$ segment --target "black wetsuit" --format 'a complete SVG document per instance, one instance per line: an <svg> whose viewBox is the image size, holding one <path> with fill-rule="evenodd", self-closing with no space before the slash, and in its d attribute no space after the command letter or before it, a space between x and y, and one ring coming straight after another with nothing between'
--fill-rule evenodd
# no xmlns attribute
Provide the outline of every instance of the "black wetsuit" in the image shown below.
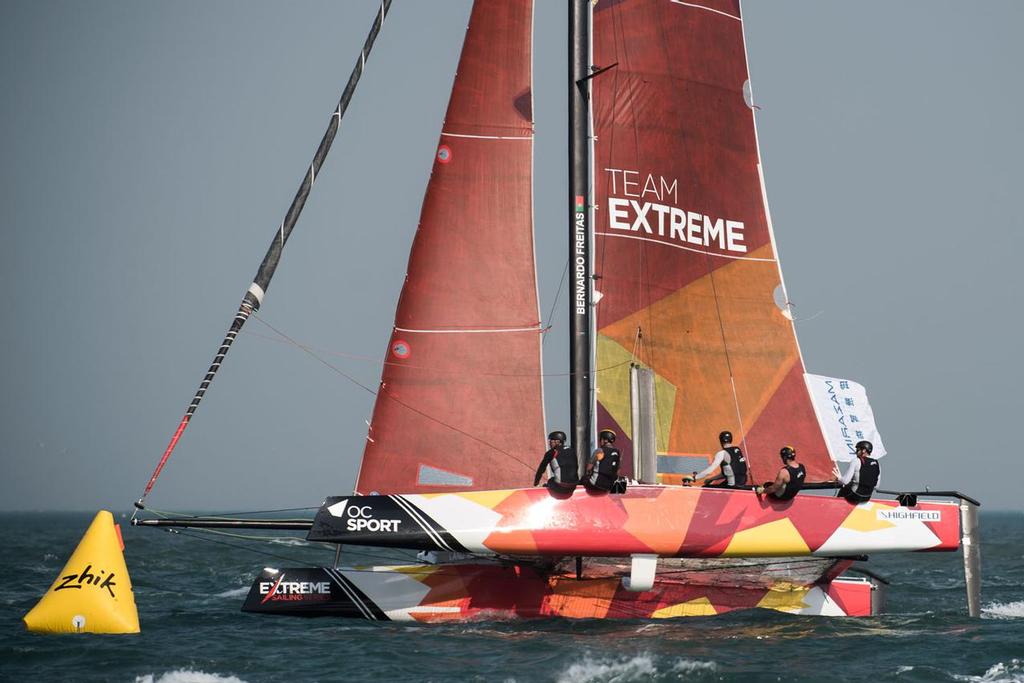
<svg viewBox="0 0 1024 683"><path fill-rule="evenodd" d="M877 460L866 456L861 461L859 469L854 481L840 489L839 496L844 498L849 502L857 504L868 501L878 483L880 476L880 468Z"/></svg>
<svg viewBox="0 0 1024 683"><path fill-rule="evenodd" d="M704 485L708 487L729 488L745 488L746 486L748 469L746 460L740 448L733 446L729 446L722 449L729 455L729 462L722 462L721 467L721 473L714 483ZM729 484L729 470L731 470L733 483Z"/></svg>
<svg viewBox="0 0 1024 683"><path fill-rule="evenodd" d="M612 446L603 446L598 450L602 451L600 459L596 458L591 471L585 482L585 486L589 489L604 491L609 491L617 479L621 457L620 451Z"/></svg>
<svg viewBox="0 0 1024 683"><path fill-rule="evenodd" d="M546 452L535 474L534 486L538 485L545 469L550 465L552 473L547 485L568 488L576 486L579 480L577 459L573 449L565 446L551 449Z"/></svg>
<svg viewBox="0 0 1024 683"><path fill-rule="evenodd" d="M777 493L773 492L771 496L779 500L789 500L795 497L802 488L806 473L805 466L801 464L795 468L787 464L785 467L789 474L789 480L782 492Z"/></svg>

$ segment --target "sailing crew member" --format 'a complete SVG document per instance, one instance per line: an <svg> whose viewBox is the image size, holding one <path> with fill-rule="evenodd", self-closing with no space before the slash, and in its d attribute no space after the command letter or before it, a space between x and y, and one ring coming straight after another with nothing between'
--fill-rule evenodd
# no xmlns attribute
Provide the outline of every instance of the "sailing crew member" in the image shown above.
<svg viewBox="0 0 1024 683"><path fill-rule="evenodd" d="M721 468L720 473L705 483L704 487L739 488L746 488L747 472L747 465L745 457L740 448L732 445L733 437L731 431L724 431L719 434L719 441L722 448L716 454L707 468L693 477L697 479L703 479L713 472L716 468Z"/></svg>
<svg viewBox="0 0 1024 683"><path fill-rule="evenodd" d="M621 456L620 451L613 445L617 435L611 430L605 429L600 431L598 435L599 443L599 448L595 450L588 463L584 480L584 484L589 491L609 491L617 480Z"/></svg>
<svg viewBox="0 0 1024 683"><path fill-rule="evenodd" d="M777 500L789 500L795 497L804 484L806 473L805 467L797 461L796 449L790 446L785 446L779 451L783 466L779 471L774 482L767 482L762 486L755 487L755 493L759 494L765 494Z"/></svg>
<svg viewBox="0 0 1024 683"><path fill-rule="evenodd" d="M545 485L551 488L573 490L579 482L578 463L574 449L565 446L566 434L562 431L554 431L549 434L548 439L549 450L545 453L539 466L536 471L533 485L538 486L545 470L549 470L549 477Z"/></svg>
<svg viewBox="0 0 1024 683"><path fill-rule="evenodd" d="M865 439L857 443L855 447L857 457L852 462L846 473L839 481L841 487L836 496L844 498L850 503L857 504L868 501L874 490L878 485L880 480L880 469L878 461L870 456L873 450L873 444Z"/></svg>

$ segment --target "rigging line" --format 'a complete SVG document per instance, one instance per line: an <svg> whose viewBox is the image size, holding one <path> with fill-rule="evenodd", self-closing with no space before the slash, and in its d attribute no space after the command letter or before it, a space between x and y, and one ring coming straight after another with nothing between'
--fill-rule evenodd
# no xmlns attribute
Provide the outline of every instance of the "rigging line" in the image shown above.
<svg viewBox="0 0 1024 683"><path fill-rule="evenodd" d="M280 339L247 330L247 334L272 342L292 345L308 353L317 353L361 360L379 365L400 367L419 371L430 372L440 375L448 375L455 376L464 374L464 371L449 371L412 364L387 361L382 362L375 358L320 348L294 340L283 335L275 329L276 334L282 335ZM482 376L505 377L535 377L536 373L502 373L481 372L474 373ZM566 377L572 375L568 371L558 373L541 373L540 377ZM622 364L620 363L596 370L598 372L613 369ZM256 320L274 329L259 316L253 315Z"/></svg>
<svg viewBox="0 0 1024 683"><path fill-rule="evenodd" d="M296 507L279 509L247 511L236 511L219 513L223 515L243 515L266 514L282 512L287 512L311 510L318 510L320 506L308 506L304 507Z"/></svg>
<svg viewBox="0 0 1024 683"><path fill-rule="evenodd" d="M382 396L416 413L425 418L482 444L500 453L517 462L532 472L535 467L506 451L449 423L434 417L400 400L388 392L383 391L375 391L357 380L322 358L311 349L300 344L276 328L257 316L259 320L321 363L374 396Z"/></svg>
<svg viewBox="0 0 1024 683"><path fill-rule="evenodd" d="M325 542L307 541L299 536L288 535L276 536L260 536L230 532L215 529L197 528L197 531L254 542L265 543L272 543L284 539L304 540L306 545L297 547L310 548L316 550L326 550L330 552L334 552L334 546Z"/></svg>
<svg viewBox="0 0 1024 683"><path fill-rule="evenodd" d="M305 560L260 550L247 546L211 538L195 533L184 531L167 529L168 532L236 549L270 557L301 565L307 562ZM428 571L407 571L402 573L410 574L433 575L443 575L447 574L458 576L460 572L445 572L442 568ZM350 572L371 573L380 573L373 569L346 568L342 571ZM413 562L424 567L439 567L443 565L430 565Z"/></svg>
<svg viewBox="0 0 1024 683"><path fill-rule="evenodd" d="M705 249L709 280L711 285L715 304L716 315L719 323L720 332L730 381L730 385L739 429L742 436L741 441L749 462L751 454L748 448L746 431L743 422L733 370L731 363L731 356L727 340L717 287L714 275L714 269L711 264L710 253Z"/></svg>
<svg viewBox="0 0 1024 683"><path fill-rule="evenodd" d="M211 514L194 514L178 511L160 510L150 507L146 507L147 511L163 516L172 515L183 517L200 517L216 519L231 519L238 515L245 516L259 514L266 514L282 512L302 511L311 510L319 510L320 506L310 506L306 507L298 507L269 510L239 511L223 512L215 515ZM294 520L284 520L287 521L296 521Z"/></svg>
<svg viewBox="0 0 1024 683"><path fill-rule="evenodd" d="M208 542L233 548L298 564L302 564L303 560L278 554L260 550L247 546L220 540L183 530L167 529L168 532Z"/></svg>
<svg viewBox="0 0 1024 683"><path fill-rule="evenodd" d="M387 398L417 414L440 425L452 430L472 440L482 444L512 459L528 469L528 471L534 471L535 466L488 442L453 425L431 416L424 412L400 400L389 393L383 392L379 394Z"/></svg>
<svg viewBox="0 0 1024 683"><path fill-rule="evenodd" d="M255 318L286 340L322 364L340 375L372 395L376 396L378 392L360 382L356 379L322 358L310 347L303 345L269 323L258 315L254 314Z"/></svg>
<svg viewBox="0 0 1024 683"><path fill-rule="evenodd" d="M565 283L567 279L571 258L567 258L555 297L544 328L544 332L552 328L552 320ZM542 348L546 340L547 335L542 336Z"/></svg>
<svg viewBox="0 0 1024 683"><path fill-rule="evenodd" d="M383 0L362 48L359 61L355 64L312 160L270 245L251 284L246 291L214 358L156 466L135 506L132 516L133 521L139 510L144 509L144 501L151 491L219 369L239 332L251 314L261 307L263 298L281 258L285 243L296 225L311 191L317 172L322 166L330 150L342 119L365 68L366 57L370 52L390 7L391 0Z"/></svg>
<svg viewBox="0 0 1024 683"><path fill-rule="evenodd" d="M159 517L166 518L173 516L178 517L195 519L202 518L226 520L234 520L239 518L228 515L239 514L248 514L246 513L224 513L221 515L199 515L176 511L158 510L147 506L147 511ZM305 522L312 521L308 518L294 519L282 519L280 518L273 521L288 522ZM298 508L301 509L320 509L318 508Z"/></svg>

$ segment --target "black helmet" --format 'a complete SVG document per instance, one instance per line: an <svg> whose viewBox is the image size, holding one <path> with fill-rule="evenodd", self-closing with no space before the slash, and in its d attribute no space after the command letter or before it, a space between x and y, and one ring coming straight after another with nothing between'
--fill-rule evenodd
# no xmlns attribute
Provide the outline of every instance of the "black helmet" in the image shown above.
<svg viewBox="0 0 1024 683"><path fill-rule="evenodd" d="M548 440L555 440L560 441L564 444L567 438L565 432L561 431L552 431L548 436Z"/></svg>
<svg viewBox="0 0 1024 683"><path fill-rule="evenodd" d="M613 431L606 429L599 431L598 436L599 440L604 440L613 443L616 439L616 435Z"/></svg>
<svg viewBox="0 0 1024 683"><path fill-rule="evenodd" d="M794 460L796 457L796 451L794 447L788 446L784 446L780 451L780 457L784 460Z"/></svg>
<svg viewBox="0 0 1024 683"><path fill-rule="evenodd" d="M732 443L733 439L733 434L729 431L722 431L719 435L720 444Z"/></svg>
<svg viewBox="0 0 1024 683"><path fill-rule="evenodd" d="M870 455L873 450L873 446L871 442L865 440L861 440L856 445L856 451L864 450Z"/></svg>

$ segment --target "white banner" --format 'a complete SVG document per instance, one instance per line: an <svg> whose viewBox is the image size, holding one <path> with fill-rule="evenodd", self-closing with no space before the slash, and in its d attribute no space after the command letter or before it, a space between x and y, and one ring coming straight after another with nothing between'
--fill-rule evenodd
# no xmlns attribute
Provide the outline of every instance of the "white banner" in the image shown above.
<svg viewBox="0 0 1024 683"><path fill-rule="evenodd" d="M862 439L873 443L872 458L880 458L886 454L876 427L872 411L864 387L854 381L810 374L805 374L805 380L821 428L832 458L838 462L850 462L856 457L855 444Z"/></svg>

